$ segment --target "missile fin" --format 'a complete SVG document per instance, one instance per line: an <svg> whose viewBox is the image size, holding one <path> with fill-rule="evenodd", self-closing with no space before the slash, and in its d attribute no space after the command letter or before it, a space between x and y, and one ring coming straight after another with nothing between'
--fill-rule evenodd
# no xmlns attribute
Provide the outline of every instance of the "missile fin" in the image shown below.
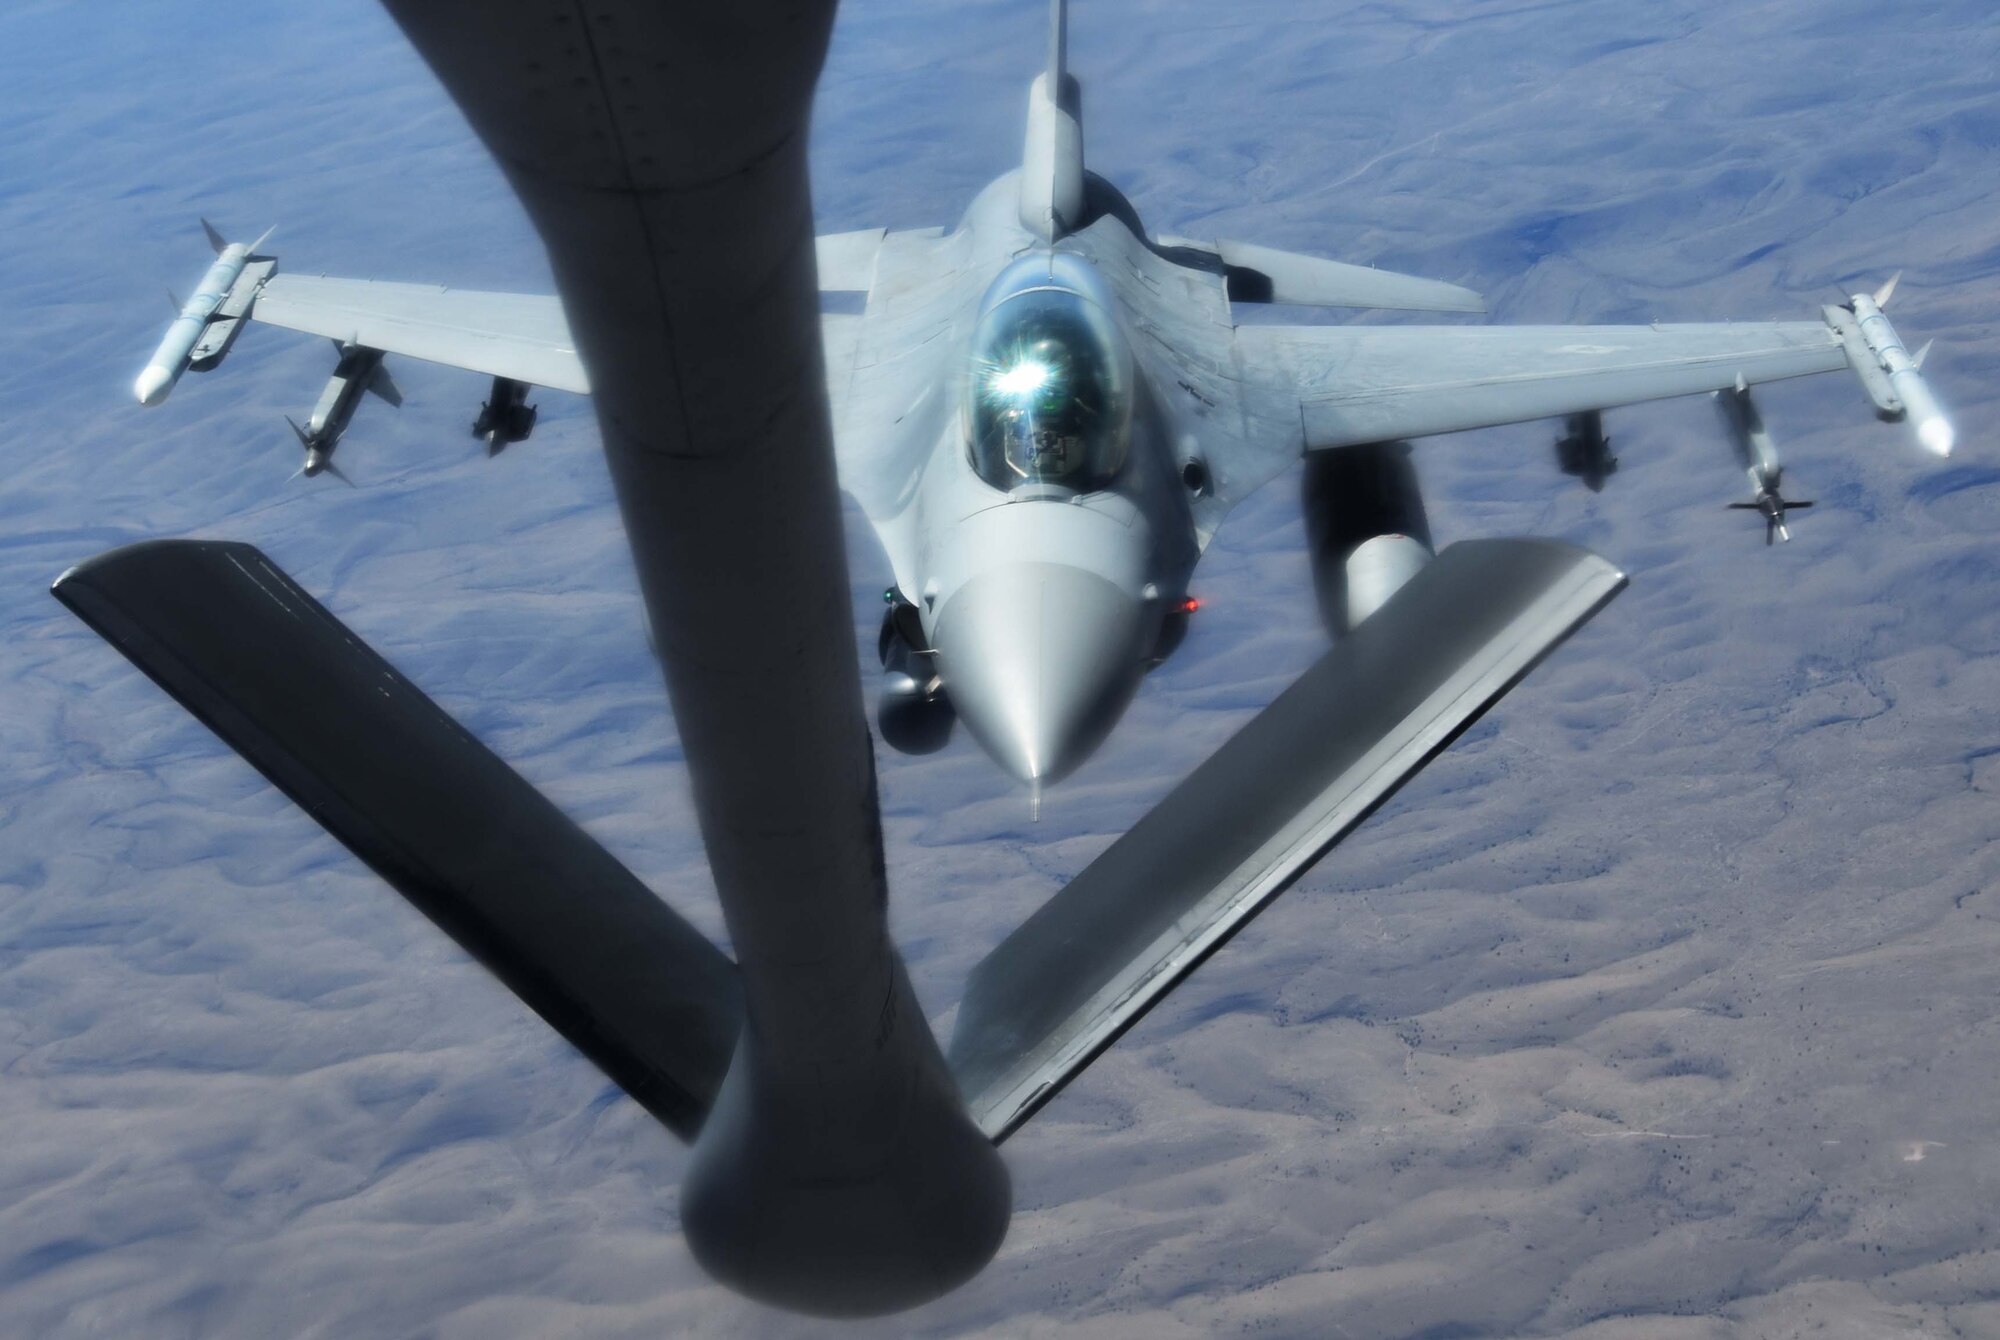
<svg viewBox="0 0 2000 1340"><path fill-rule="evenodd" d="M275 231L275 224L265 230L247 249L250 254L254 256Z"/></svg>
<svg viewBox="0 0 2000 1340"><path fill-rule="evenodd" d="M1873 297L1877 307L1886 307L1895 292L1903 274L1901 270L1890 277Z"/></svg>
<svg viewBox="0 0 2000 1340"><path fill-rule="evenodd" d="M218 256L225 250L228 244L225 239L208 220L203 217L200 221L211 247Z"/></svg>
<svg viewBox="0 0 2000 1340"><path fill-rule="evenodd" d="M385 362L377 365L367 384L367 390L397 408L402 406L403 398L399 388L391 376Z"/></svg>
<svg viewBox="0 0 2000 1340"><path fill-rule="evenodd" d="M1925 343L1912 359L1912 366L1920 371L1923 367L1936 341L1932 340Z"/></svg>

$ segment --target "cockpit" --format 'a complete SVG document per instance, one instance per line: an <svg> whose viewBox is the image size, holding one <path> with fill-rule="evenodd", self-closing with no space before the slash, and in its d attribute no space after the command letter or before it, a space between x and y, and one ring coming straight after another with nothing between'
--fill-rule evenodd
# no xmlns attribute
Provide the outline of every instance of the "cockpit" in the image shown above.
<svg viewBox="0 0 2000 1340"><path fill-rule="evenodd" d="M1004 271L988 292L975 335L967 408L970 458L976 472L991 486L1007 491L1028 483L1052 483L1084 491L1103 487L1124 463L1130 430L1133 376L1131 352L1110 313L1111 299L1096 271L1078 257L1059 252L1027 256Z"/></svg>

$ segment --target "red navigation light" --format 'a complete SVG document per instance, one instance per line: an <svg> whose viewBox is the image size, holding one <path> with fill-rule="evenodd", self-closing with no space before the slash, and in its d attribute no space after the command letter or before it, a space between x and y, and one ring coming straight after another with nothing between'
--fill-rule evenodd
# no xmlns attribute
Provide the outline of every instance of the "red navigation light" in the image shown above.
<svg viewBox="0 0 2000 1340"><path fill-rule="evenodd" d="M1179 603L1178 609L1185 614L1191 614L1200 609L1203 602L1191 595L1183 598Z"/></svg>

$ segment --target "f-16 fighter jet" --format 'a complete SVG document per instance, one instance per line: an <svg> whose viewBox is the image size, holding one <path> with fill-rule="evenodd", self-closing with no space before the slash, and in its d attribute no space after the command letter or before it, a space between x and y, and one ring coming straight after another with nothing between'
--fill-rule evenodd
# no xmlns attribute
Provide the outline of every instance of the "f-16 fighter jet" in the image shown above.
<svg viewBox="0 0 2000 1340"><path fill-rule="evenodd" d="M1762 382L1845 369L1932 454L1948 453L1953 431L1874 294L1795 323L1617 327L1238 325L1241 304L1480 312L1465 288L1229 241L1151 233L1115 186L1085 169L1082 100L1067 59L1064 0L1053 0L1048 57L1029 93L1023 161L980 193L953 229L812 236L803 130L833 11L827 0L748 0L728 8L624 0L386 0L503 167L550 250L560 298L283 274L254 247L226 246L134 389L156 405L187 367L211 367L250 320L334 339L341 360L306 444L324 459L388 354L446 363L495 379L477 428L491 451L531 430L530 385L592 394L665 672L736 961L728 959L253 549L215 542L155 542L89 560L58 581L58 595L233 744L666 1124L696 1144L679 1205L690 1248L716 1276L756 1297L818 1313L882 1312L933 1297L984 1266L1009 1221L1008 1177L993 1148L1623 586L1604 559L1545 540L1472 540L1434 555L1405 442L1487 425L1562 417L1561 464L1596 487L1612 472L1600 412L1633 401L1715 394L1771 536L1785 536L1779 456L1750 398ZM834 467L889 555L880 733L893 746L934 749L955 721L1030 788L1061 778L1087 757L1185 626L1190 574L1231 508L1304 456L1330 653L977 966L940 1049L887 934L881 839L848 603ZM858 310L823 315L817 289L863 295Z"/></svg>
<svg viewBox="0 0 2000 1340"><path fill-rule="evenodd" d="M1811 322L1637 327L1373 327L1237 325L1234 308L1245 303L1480 313L1484 302L1466 288L1229 241L1195 241L1149 232L1116 186L1085 169L1081 101L1058 8L1048 68L1031 87L1023 164L982 191L952 230L847 233L817 239L820 289L866 295L860 312L821 318L840 484L861 505L890 560L879 719L883 740L909 752L938 748L958 719L1001 767L1036 789L1073 771L1106 735L1147 671L1174 648L1188 616L1188 583L1204 548L1232 506L1306 454L1342 453L1343 491L1379 502L1334 519L1322 597L1345 627L1361 621L1431 559L1421 500L1400 448L1374 445L1529 419L1570 416L1562 465L1599 488L1611 467L1598 413L1617 404L1718 392L1750 478L1752 507L1787 539L1778 459L1748 399L1756 383L1851 368L1884 416L1909 419L1927 449L1948 454L1953 432L1875 298L1863 295ZM220 321L257 320L493 375L496 387L478 430L496 448L527 433L497 423L493 405L517 405L527 383L583 393L591 382L558 299L279 274L233 250L241 277L210 276ZM185 314L134 388L155 404L178 373ZM347 421L342 414L320 432L321 460Z"/></svg>

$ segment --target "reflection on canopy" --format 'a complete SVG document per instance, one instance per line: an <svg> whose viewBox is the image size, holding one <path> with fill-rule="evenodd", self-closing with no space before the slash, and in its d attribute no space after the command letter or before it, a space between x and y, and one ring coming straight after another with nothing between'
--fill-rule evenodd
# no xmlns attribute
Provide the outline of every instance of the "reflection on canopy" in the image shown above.
<svg viewBox="0 0 2000 1340"><path fill-rule="evenodd" d="M1058 252L1025 259L1003 273L992 289L975 335L968 420L972 466L986 482L1001 490L1032 482L1051 482L1086 490L1103 486L1125 460L1131 405L1131 356L1102 299L1102 284L1080 259Z"/></svg>

